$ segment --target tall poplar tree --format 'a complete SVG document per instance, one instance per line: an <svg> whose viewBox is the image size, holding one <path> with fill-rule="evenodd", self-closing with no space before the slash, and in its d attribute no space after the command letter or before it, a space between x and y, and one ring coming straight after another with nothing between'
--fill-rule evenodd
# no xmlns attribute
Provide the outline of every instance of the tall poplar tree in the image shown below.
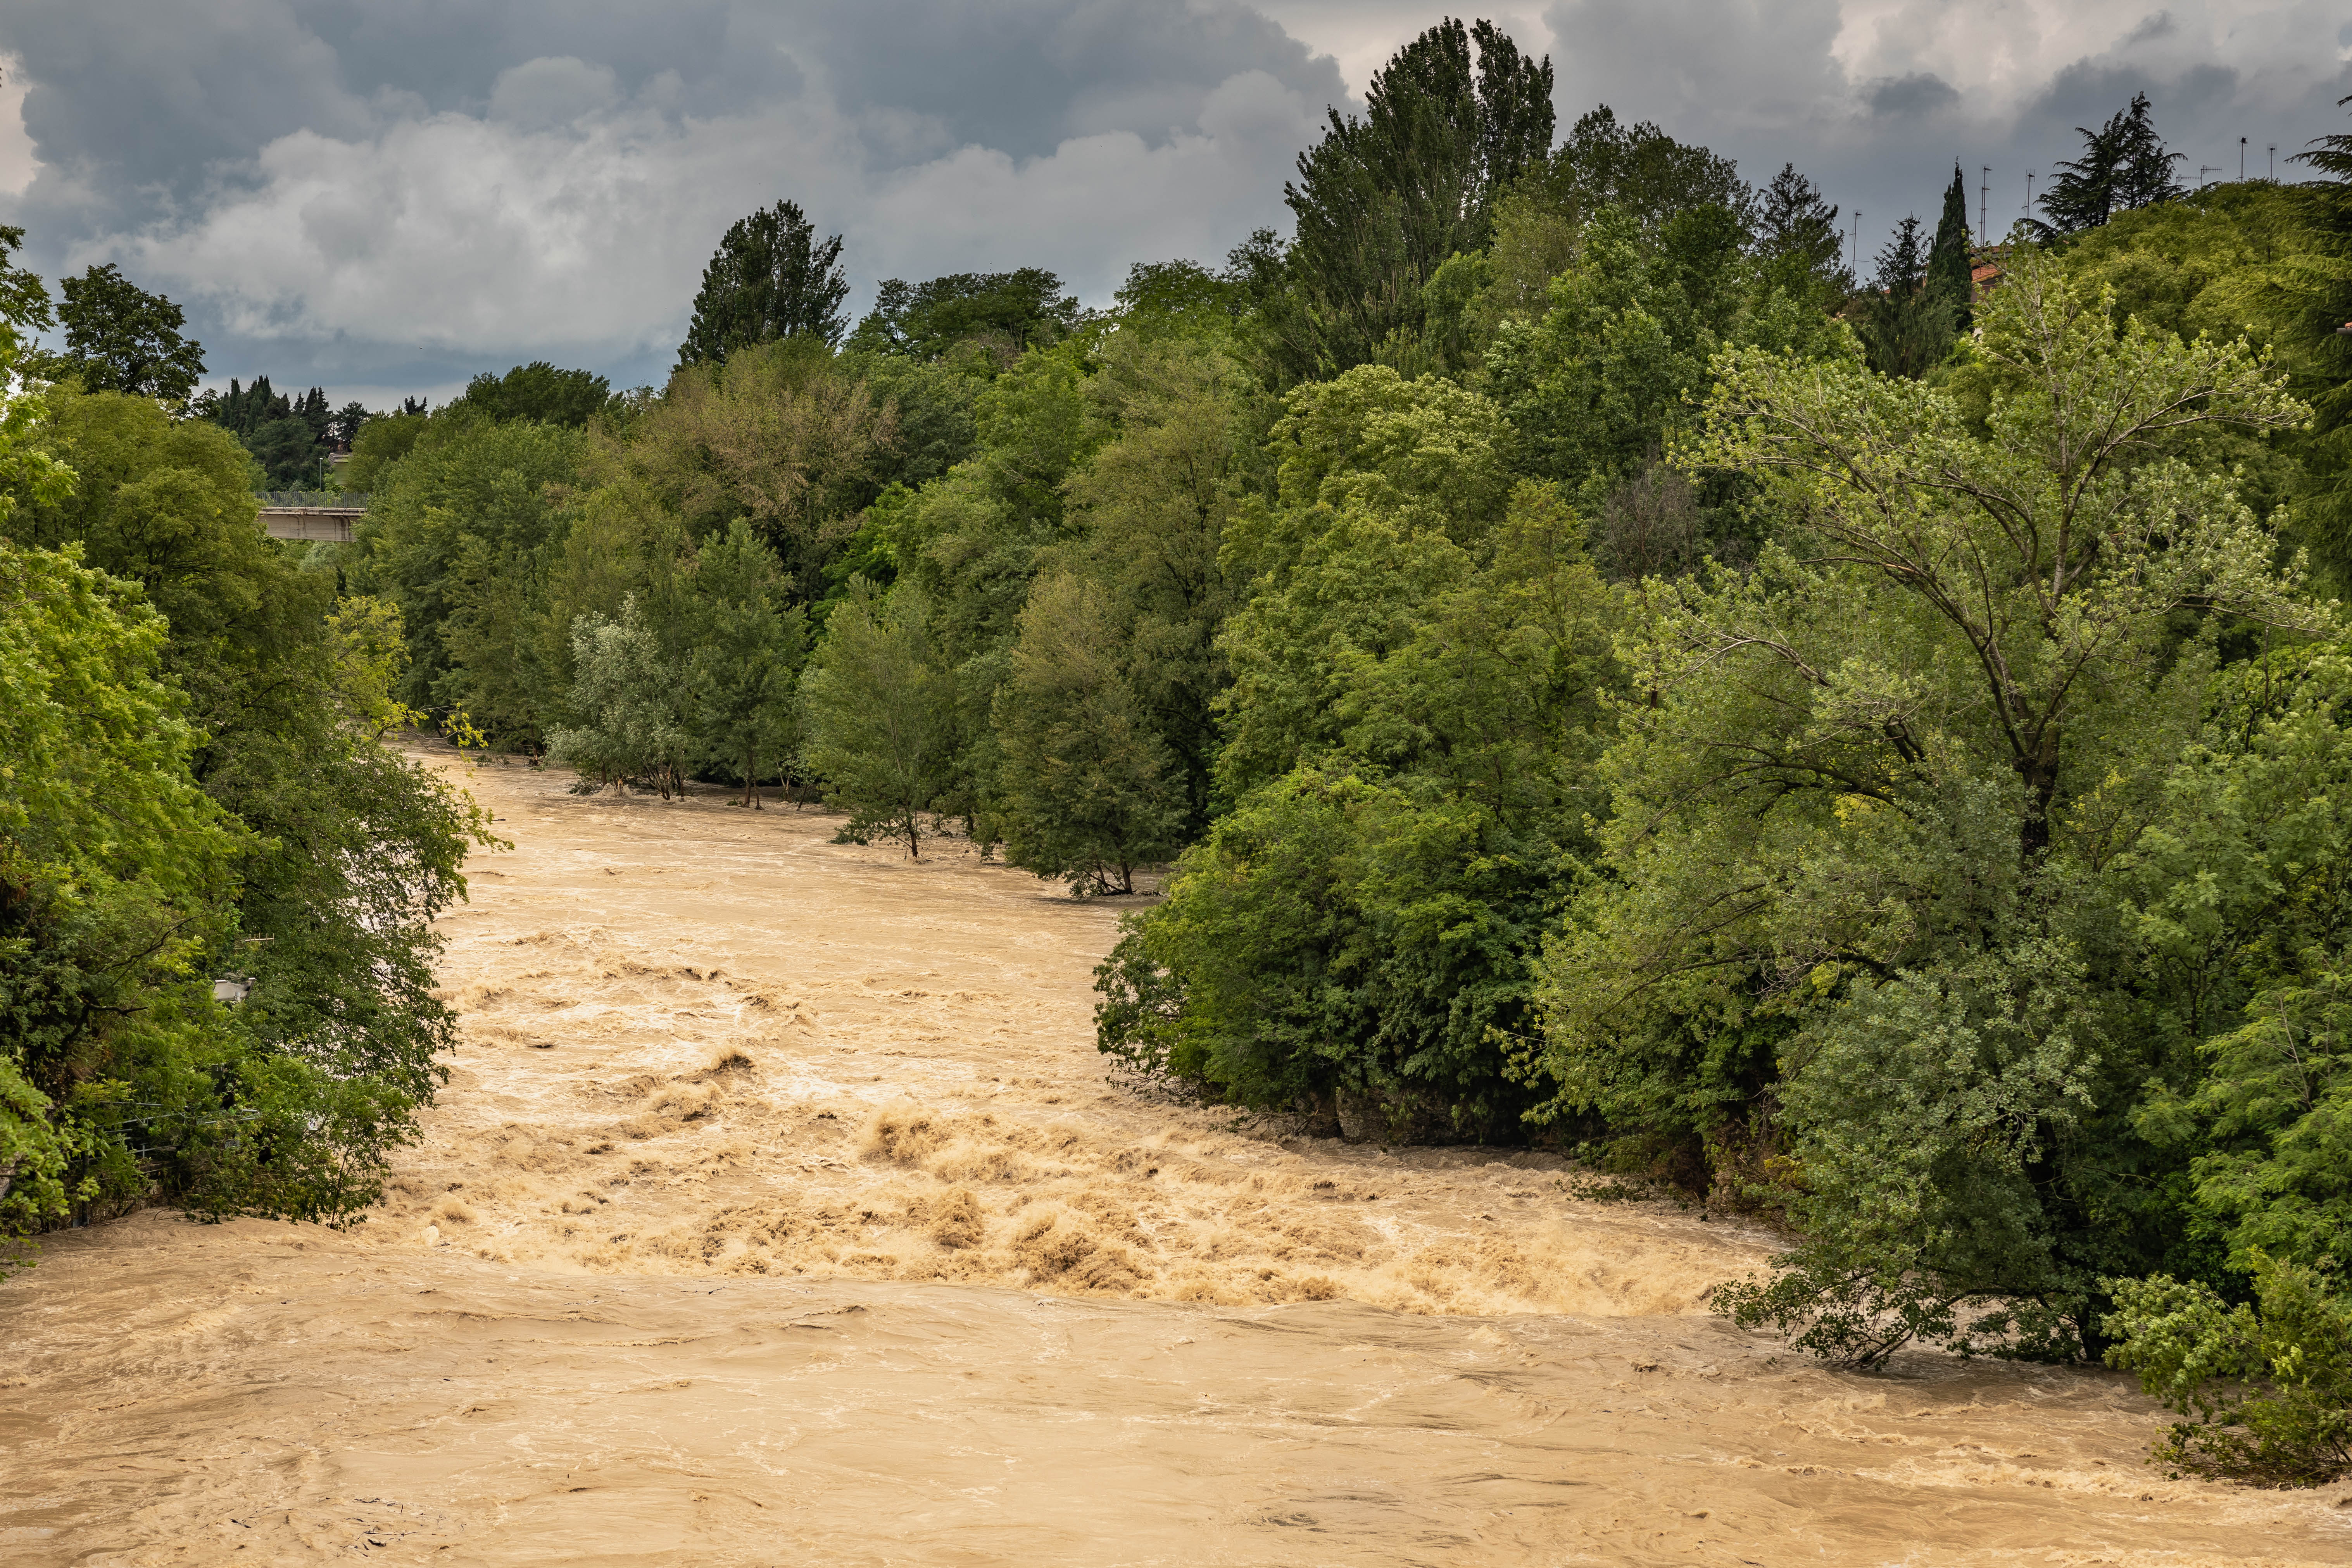
<svg viewBox="0 0 2352 1568"><path fill-rule="evenodd" d="M728 229L705 271L688 333L678 351L680 366L722 362L736 349L793 336L815 337L829 344L838 342L848 322L841 310L849 288L839 263L842 243L839 234L819 242L814 227L795 203L785 199L737 221Z"/></svg>
<svg viewBox="0 0 2352 1568"><path fill-rule="evenodd" d="M1284 193L1297 222L1289 258L1296 317L1277 355L1294 377L1330 374L1374 359L1387 342L1418 339L1424 312L1423 289L1448 258L1486 246L1496 195L1548 153L1554 127L1551 62L1528 60L1492 22L1447 19L1402 47L1371 80L1362 121L1331 110L1325 136L1298 159L1298 180Z"/></svg>

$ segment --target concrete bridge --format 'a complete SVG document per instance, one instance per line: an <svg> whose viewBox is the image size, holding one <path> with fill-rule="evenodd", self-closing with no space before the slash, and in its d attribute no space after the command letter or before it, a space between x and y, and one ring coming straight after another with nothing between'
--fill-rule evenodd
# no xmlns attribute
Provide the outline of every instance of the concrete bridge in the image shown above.
<svg viewBox="0 0 2352 1568"><path fill-rule="evenodd" d="M370 497L364 493L343 491L267 491L259 493L259 517L268 536L276 539L347 542L352 540L354 525L366 510Z"/></svg>

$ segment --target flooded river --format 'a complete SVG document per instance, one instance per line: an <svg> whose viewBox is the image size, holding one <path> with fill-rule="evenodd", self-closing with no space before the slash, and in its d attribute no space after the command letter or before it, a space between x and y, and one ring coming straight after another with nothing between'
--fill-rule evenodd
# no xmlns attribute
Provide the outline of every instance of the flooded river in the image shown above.
<svg viewBox="0 0 2352 1568"><path fill-rule="evenodd" d="M465 1020L454 1076L380 1209L352 1232L148 1214L50 1240L38 1268L0 1286L0 1563L257 1563L772 1564L2352 1563L2352 1486L2287 1494L2166 1480L2143 1462L2160 1419L2127 1380L2102 1371L1964 1365L1924 1353L1883 1378L1826 1372L1704 1315L1700 1293L1769 1255L1763 1234L1661 1204L1603 1200L1549 1155L1352 1147L1115 1081L1092 1047L1089 984L1119 914L949 847L927 861L828 842L836 821L810 812L568 795L558 775L455 763L516 847L474 858L471 901L446 919L446 994Z"/></svg>

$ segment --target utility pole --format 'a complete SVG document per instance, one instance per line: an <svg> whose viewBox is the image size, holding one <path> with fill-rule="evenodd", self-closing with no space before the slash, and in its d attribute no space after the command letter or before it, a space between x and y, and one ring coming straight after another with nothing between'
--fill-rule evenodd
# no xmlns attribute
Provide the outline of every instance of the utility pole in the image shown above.
<svg viewBox="0 0 2352 1568"><path fill-rule="evenodd" d="M2032 187L2035 175L2031 170L2025 174L2026 193L2024 210L2026 216L2030 220L2033 200Z"/></svg>
<svg viewBox="0 0 2352 1568"><path fill-rule="evenodd" d="M2240 179L2242 184L2245 176L2245 164L2247 150L2248 138L2242 135L2240 139L2241 148L2241 162Z"/></svg>
<svg viewBox="0 0 2352 1568"><path fill-rule="evenodd" d="M2269 160L2269 173L2267 177L2272 183L2275 183L2275 157L2276 144L2270 144L2268 149Z"/></svg>
<svg viewBox="0 0 2352 1568"><path fill-rule="evenodd" d="M1982 166L1982 178L1980 185L1980 221L1979 226L1980 242L1989 246L1993 243L1989 223L1990 166Z"/></svg>
<svg viewBox="0 0 2352 1568"><path fill-rule="evenodd" d="M1862 215L1861 209L1856 208L1853 216L1853 236L1850 250L1850 270L1858 281L1860 278L1859 266L1859 230Z"/></svg>

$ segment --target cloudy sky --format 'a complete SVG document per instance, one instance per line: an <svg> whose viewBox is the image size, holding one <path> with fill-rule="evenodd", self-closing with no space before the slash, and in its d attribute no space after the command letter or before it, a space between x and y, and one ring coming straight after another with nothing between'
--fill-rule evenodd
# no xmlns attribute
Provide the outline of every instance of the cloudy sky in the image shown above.
<svg viewBox="0 0 2352 1568"><path fill-rule="evenodd" d="M445 396L474 371L537 357L594 368L624 385L658 381L673 357L702 265L730 220L783 195L842 234L859 306L880 278L1042 264L1099 303L1135 259L1214 258L1260 224L1286 226L1280 186L1329 104L1349 110L1388 53L1442 13L1393 0L0 0L0 219L27 227L27 259L50 277L104 260L184 304L213 370L386 404L409 392ZM2334 101L2352 90L2352 25L2340 0L1561 0L1489 14L1556 68L1561 129L1599 101L1731 155L1757 180L1791 160L1860 222L1865 255L1906 211L1931 216L1956 159L1975 186L1990 164L1994 228L2019 214L2026 175L2076 150L2071 127L2100 121L2143 89L2186 167L2235 175L2244 136L2252 172L2348 121Z"/></svg>

